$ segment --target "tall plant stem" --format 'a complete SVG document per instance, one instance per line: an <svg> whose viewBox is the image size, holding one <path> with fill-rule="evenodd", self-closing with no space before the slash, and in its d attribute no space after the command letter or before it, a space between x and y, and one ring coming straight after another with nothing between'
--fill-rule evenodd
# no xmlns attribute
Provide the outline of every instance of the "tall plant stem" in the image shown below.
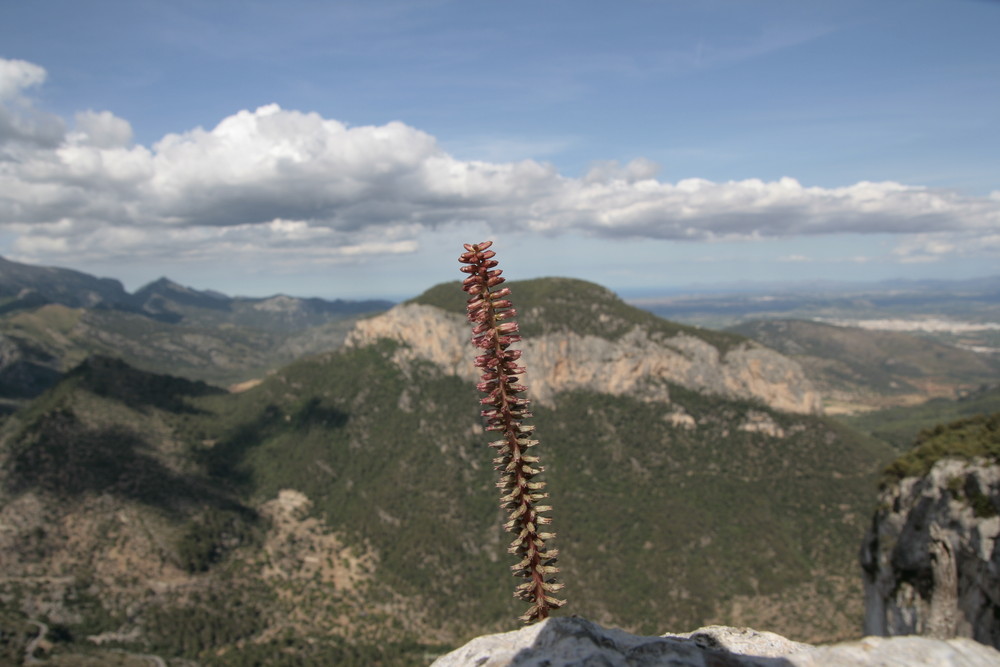
<svg viewBox="0 0 1000 667"><path fill-rule="evenodd" d="M474 363L484 371L478 389L486 395L481 401L487 430L498 432L503 438L490 443L499 455L493 459L494 467L500 473L501 507L509 513L504 529L516 536L507 550L520 559L512 568L514 576L526 579L515 588L514 596L530 603L529 610L519 618L527 623L545 619L551 610L563 606L566 602L551 595L564 586L551 576L560 571L555 562L559 551L547 548L546 542L555 537L554 533L541 531L538 527L550 524L551 518L541 515L552 507L536 503L550 495L544 491L545 482L535 478L544 470L537 455L529 453L529 449L538 445L538 441L531 438L535 427L522 423L532 415L528 410L529 400L522 395L526 389L518 380L526 368L517 364L522 352L510 349L510 345L521 340L515 320L516 312L508 298L511 289L501 286L505 281L490 248L492 240L476 244L464 244L466 251L459 258L462 272L470 274L463 282L463 288L470 296L467 302L468 317L473 326L472 343L482 351Z"/></svg>

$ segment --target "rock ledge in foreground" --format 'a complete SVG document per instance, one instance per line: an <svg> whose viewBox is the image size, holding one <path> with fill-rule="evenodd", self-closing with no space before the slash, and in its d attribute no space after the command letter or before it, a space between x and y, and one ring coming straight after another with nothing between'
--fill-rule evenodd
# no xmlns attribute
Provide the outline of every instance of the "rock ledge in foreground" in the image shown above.
<svg viewBox="0 0 1000 667"><path fill-rule="evenodd" d="M656 637L637 636L618 630L604 628L583 618L561 616L512 632L478 637L462 647L437 659L431 667L680 667L995 667L1000 666L1000 651L968 639L940 640L914 636L886 638L868 637L857 642L817 647L789 640L779 635L742 628L711 626L687 634Z"/></svg>

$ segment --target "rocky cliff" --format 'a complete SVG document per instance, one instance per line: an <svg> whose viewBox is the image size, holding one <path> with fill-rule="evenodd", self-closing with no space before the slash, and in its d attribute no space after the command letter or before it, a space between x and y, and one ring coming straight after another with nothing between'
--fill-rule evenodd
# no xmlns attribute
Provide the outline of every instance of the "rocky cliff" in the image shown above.
<svg viewBox="0 0 1000 667"><path fill-rule="evenodd" d="M757 400L779 410L796 413L819 413L820 399L797 363L748 339L722 348L684 330L670 335L635 322L613 337L562 330L526 336L520 345L528 372L526 380L534 400L550 406L556 393L581 389L616 395L631 395L654 401L670 402L667 383L729 398ZM476 382L476 369L471 362L476 352L468 343L468 328L463 317L434 306L408 302L378 316L358 322L348 339L348 345L362 347L384 337L404 344L395 352L397 364L419 359L432 362L447 373ZM599 311L592 314L595 320L612 316Z"/></svg>
<svg viewBox="0 0 1000 667"><path fill-rule="evenodd" d="M883 489L876 514L861 551L866 601L865 632L877 635L919 634L934 637L967 637L1000 648L1000 476L1000 464L981 456L973 459L945 458L936 461L925 475L909 475Z"/></svg>
<svg viewBox="0 0 1000 667"><path fill-rule="evenodd" d="M1000 652L967 639L937 640L920 637L879 638L869 637L857 642L818 647L789 640L779 635L742 628L711 626L687 634L644 637L604 628L583 618L556 618L513 632L480 637L435 661L431 667L498 667L517 666L580 667L587 665L602 665L613 667L884 667L903 665L910 667L988 667L1000 664Z"/></svg>

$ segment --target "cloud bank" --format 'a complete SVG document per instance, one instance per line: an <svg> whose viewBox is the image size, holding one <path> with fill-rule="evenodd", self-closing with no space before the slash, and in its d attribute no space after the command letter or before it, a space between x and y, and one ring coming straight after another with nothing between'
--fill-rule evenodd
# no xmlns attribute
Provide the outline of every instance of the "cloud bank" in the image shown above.
<svg viewBox="0 0 1000 667"><path fill-rule="evenodd" d="M9 248L19 256L54 261L64 256L104 259L164 257L211 260L234 255L325 261L416 251L421 232L449 225L474 223L499 230L555 235L573 233L608 238L696 241L780 238L851 233L901 235L896 254L899 261L932 261L949 254L1000 253L1000 193L980 198L892 182L862 182L838 188L806 187L790 177L770 182L753 179L720 183L694 178L671 183L656 179L657 165L642 159L625 164L599 162L581 179L560 175L552 166L530 160L503 163L457 159L441 149L433 136L397 121L380 126L350 127L339 121L271 105L235 113L208 130L201 128L166 136L149 147L134 144L130 122L107 111L77 113L71 125L36 108L27 93L45 82L45 69L24 61L0 59L0 228L12 239Z"/></svg>

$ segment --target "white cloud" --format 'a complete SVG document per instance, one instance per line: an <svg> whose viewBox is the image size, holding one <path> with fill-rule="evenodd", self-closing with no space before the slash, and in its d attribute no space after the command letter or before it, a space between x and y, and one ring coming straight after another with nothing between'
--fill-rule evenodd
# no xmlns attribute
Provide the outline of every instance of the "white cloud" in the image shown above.
<svg viewBox="0 0 1000 667"><path fill-rule="evenodd" d="M96 112L92 111L86 111L75 114L75 132L67 138L72 143L88 145L103 149L127 148L131 145L133 136L132 128L129 122L115 116L109 111Z"/></svg>
<svg viewBox="0 0 1000 667"><path fill-rule="evenodd" d="M549 234L574 233L599 237L704 241L845 234L895 234L904 240L894 254L899 262L969 252L999 253L998 243L972 243L1000 235L1000 194L978 197L891 182L862 182L838 188L806 187L791 177L769 182L756 179L718 183L697 178L665 183L657 179L657 165L641 158L626 164L599 162L582 178L563 177L550 165L531 160L503 162L461 160L444 151L433 136L400 122L352 128L338 121L270 105L233 114L212 128L169 134L150 147L133 144L131 124L107 111L77 113L74 129L68 133L62 121L35 109L23 91L44 81L45 70L30 63L0 60L0 226L17 237L12 246L23 257L56 261L67 252L92 258L168 256L204 260L239 254L265 257L298 256L319 261L415 251L421 232L454 223Z"/></svg>
<svg viewBox="0 0 1000 667"><path fill-rule="evenodd" d="M47 75L45 69L35 64L20 60L9 60L0 58L0 162L18 158L18 149L24 145L54 147L61 140L64 130L64 124L60 118L37 110L32 107L31 102L24 94L26 90L41 85L45 80Z"/></svg>
<svg viewBox="0 0 1000 667"><path fill-rule="evenodd" d="M46 71L42 67L23 60L10 60L0 59L0 102L7 102L19 99L25 89L41 85L46 80Z"/></svg>

